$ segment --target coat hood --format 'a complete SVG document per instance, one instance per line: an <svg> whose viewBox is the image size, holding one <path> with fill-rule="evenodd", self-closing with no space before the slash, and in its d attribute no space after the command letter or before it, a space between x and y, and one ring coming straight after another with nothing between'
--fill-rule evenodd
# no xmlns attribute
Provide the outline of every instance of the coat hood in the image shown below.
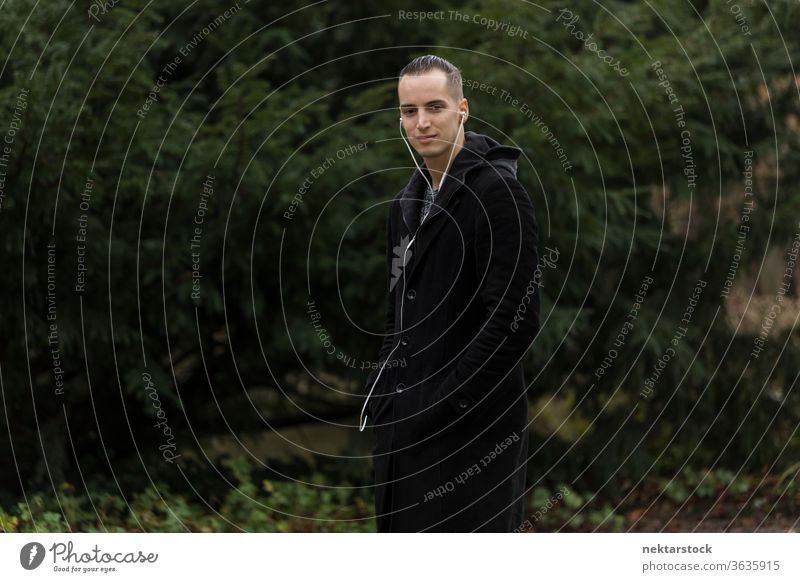
<svg viewBox="0 0 800 582"><path fill-rule="evenodd" d="M437 194L436 203L428 219L429 221L442 208L455 190L466 181L468 173L477 168L490 165L500 169L506 169L516 177L518 159L521 153L520 148L501 144L491 137L471 131L466 131L464 145L452 161L444 183ZM419 210L430 175L427 169L423 165L422 170L416 170L399 196L403 217L410 230L415 230L419 225Z"/></svg>

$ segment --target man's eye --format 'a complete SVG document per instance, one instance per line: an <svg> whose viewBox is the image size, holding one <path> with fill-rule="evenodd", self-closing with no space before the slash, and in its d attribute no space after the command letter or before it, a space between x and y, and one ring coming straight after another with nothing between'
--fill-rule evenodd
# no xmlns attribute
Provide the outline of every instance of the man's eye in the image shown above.
<svg viewBox="0 0 800 582"><path fill-rule="evenodd" d="M428 109L432 111L437 112L441 110L443 106L439 105L434 105L428 108Z"/></svg>
<svg viewBox="0 0 800 582"><path fill-rule="evenodd" d="M415 111L414 109L406 109L402 111L403 115L407 116L412 115L416 112Z"/></svg>

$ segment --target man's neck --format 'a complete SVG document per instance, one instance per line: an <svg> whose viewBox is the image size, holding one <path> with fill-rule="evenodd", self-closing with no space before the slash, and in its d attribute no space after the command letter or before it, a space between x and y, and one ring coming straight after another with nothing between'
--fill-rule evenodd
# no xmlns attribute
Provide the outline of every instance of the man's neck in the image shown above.
<svg viewBox="0 0 800 582"><path fill-rule="evenodd" d="M452 154L450 149L449 149L438 157L424 158L424 162L430 176L433 190L438 190L441 179L449 161L452 155L451 168L453 162L458 155L464 144L464 139L463 134L459 134L459 137L453 149Z"/></svg>

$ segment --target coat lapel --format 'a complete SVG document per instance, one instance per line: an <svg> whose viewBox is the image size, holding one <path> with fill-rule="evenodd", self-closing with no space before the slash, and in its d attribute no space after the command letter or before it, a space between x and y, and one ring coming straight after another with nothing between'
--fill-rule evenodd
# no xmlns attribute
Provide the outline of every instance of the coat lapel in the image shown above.
<svg viewBox="0 0 800 582"><path fill-rule="evenodd" d="M463 185L463 175L467 169L463 169L460 175L449 175L435 198L429 214L424 222L420 226L420 212L425 189L427 185L423 176L418 169L415 173L404 191L400 201L406 231L402 234L410 240L416 234L407 271L407 281L411 279L428 250L433 246L438 235L460 202L459 198L456 194Z"/></svg>
<svg viewBox="0 0 800 582"><path fill-rule="evenodd" d="M410 238L420 225L420 219L419 215L422 199L424 195L425 179L418 169L412 176L402 194L399 202L401 207L403 219L407 230L403 236L408 234Z"/></svg>
<svg viewBox="0 0 800 582"><path fill-rule="evenodd" d="M489 163L489 159L484 157L476 139L477 134L467 131L465 135L465 144L461 151L454 158L451 169L434 201L434 205L424 223L420 225L420 211L425 190L429 176L426 169L416 169L399 199L406 230L401 236L409 240L416 235L409 259L411 264L407 274L410 280L428 250L434 245L437 237L446 223L450 220L453 212L460 202L460 198L457 194L464 185L470 170ZM506 160L492 160L493 164L504 164ZM513 171L516 171L516 160L507 163L513 163Z"/></svg>

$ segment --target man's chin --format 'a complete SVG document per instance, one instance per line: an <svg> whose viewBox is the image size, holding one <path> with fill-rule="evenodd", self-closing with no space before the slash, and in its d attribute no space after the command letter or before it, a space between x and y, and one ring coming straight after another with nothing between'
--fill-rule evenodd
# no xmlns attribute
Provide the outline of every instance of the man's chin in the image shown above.
<svg viewBox="0 0 800 582"><path fill-rule="evenodd" d="M445 149L440 147L422 147L417 149L417 152L424 158L438 158L444 153Z"/></svg>

